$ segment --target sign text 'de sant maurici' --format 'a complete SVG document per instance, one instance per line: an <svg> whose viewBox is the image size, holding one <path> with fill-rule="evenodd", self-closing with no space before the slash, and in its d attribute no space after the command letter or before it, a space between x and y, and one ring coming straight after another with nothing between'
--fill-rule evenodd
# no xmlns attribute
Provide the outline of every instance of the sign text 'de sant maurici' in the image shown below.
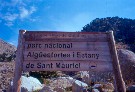
<svg viewBox="0 0 135 92"><path fill-rule="evenodd" d="M109 48L109 44L107 38L107 34L105 33L95 33L71 32L35 32L27 31L24 36L24 40L25 44L24 45L24 55L23 70L26 71L51 71L58 71L56 70L65 71L80 71L85 70L87 71L91 69L94 71L111 71L112 69L112 61Z"/></svg>

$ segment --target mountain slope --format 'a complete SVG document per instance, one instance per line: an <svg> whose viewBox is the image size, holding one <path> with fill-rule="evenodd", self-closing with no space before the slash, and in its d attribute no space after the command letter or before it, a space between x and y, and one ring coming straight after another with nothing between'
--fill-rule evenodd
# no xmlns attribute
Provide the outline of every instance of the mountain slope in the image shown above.
<svg viewBox="0 0 135 92"><path fill-rule="evenodd" d="M8 43L1 39L0 40L0 61L3 61L1 62L6 61L10 61L14 59L15 58L15 54L16 48L15 46Z"/></svg>
<svg viewBox="0 0 135 92"><path fill-rule="evenodd" d="M135 20L131 19L124 18L114 17L108 17L106 18L97 18L88 24L83 27L83 30L80 31L85 32L103 32L110 31L110 30L114 31L114 34L116 42L121 42L128 45L131 48L129 49L135 52Z"/></svg>

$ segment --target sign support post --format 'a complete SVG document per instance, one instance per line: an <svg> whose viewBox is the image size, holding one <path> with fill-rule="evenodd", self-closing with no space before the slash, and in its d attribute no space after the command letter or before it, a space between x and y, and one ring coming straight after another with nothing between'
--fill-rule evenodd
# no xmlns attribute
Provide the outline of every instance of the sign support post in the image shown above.
<svg viewBox="0 0 135 92"><path fill-rule="evenodd" d="M18 45L17 50L17 54L15 62L15 70L13 82L13 87L12 92L20 92L21 88L21 77L22 71L23 57L23 45L24 39L23 35L25 32L25 30L20 30L19 32Z"/></svg>
<svg viewBox="0 0 135 92"><path fill-rule="evenodd" d="M126 92L126 90L125 83L124 83L121 71L118 57L117 52L115 45L115 39L114 41L113 31L111 31L107 34L109 35L109 41L110 39L109 43L110 41L110 46L111 50L110 48L112 59L114 60L112 62L113 70L115 77L117 87L117 91L120 92Z"/></svg>

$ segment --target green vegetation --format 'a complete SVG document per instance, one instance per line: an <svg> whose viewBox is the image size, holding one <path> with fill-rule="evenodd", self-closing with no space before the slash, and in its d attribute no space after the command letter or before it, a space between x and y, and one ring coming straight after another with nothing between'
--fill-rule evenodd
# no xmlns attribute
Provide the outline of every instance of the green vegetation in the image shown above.
<svg viewBox="0 0 135 92"><path fill-rule="evenodd" d="M125 18L113 17L108 17L106 18L100 18L102 19L97 18L88 24L83 27L83 30L80 31L85 32L103 32L110 31L110 30L114 31L114 34L116 42L121 42L129 46L131 48L129 49L135 52L135 20Z"/></svg>

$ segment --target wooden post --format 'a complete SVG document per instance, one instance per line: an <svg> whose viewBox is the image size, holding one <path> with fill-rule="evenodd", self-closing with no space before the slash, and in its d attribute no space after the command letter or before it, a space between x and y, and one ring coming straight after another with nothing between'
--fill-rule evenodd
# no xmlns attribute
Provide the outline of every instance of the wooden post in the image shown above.
<svg viewBox="0 0 135 92"><path fill-rule="evenodd" d="M113 70L115 77L117 89L118 92L126 92L126 90L125 83L124 83L121 71L118 57L117 52L115 45L115 39L114 41L113 31L111 31L108 33L110 45L111 54L113 61L112 60Z"/></svg>
<svg viewBox="0 0 135 92"><path fill-rule="evenodd" d="M13 88L12 92L20 92L21 88L20 90L21 86L21 79L22 69L23 55L23 43L24 39L23 36L25 32L25 30L20 30L19 33L18 43L17 52L15 63L15 68L14 77L13 84Z"/></svg>

